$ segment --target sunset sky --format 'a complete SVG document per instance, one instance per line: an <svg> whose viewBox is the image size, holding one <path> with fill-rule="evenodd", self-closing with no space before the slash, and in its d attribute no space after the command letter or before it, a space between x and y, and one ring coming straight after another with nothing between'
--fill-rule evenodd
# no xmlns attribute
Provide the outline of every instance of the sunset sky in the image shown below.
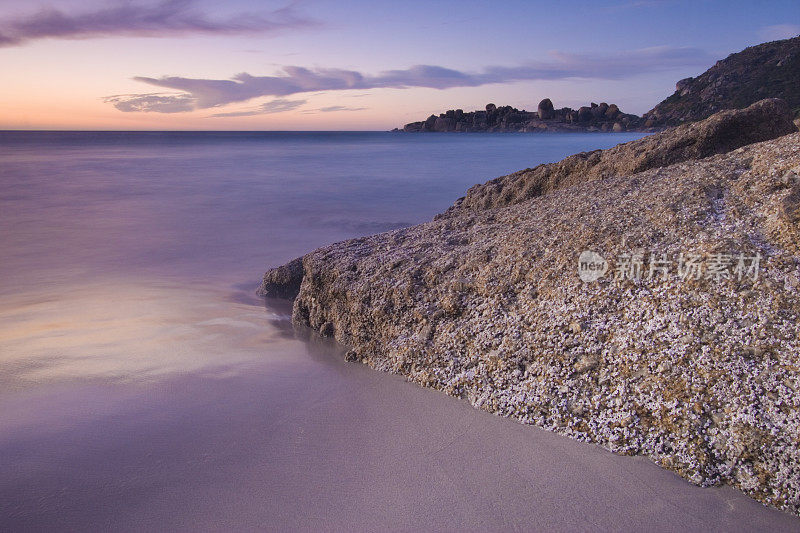
<svg viewBox="0 0 800 533"><path fill-rule="evenodd" d="M489 102L534 110L540 99L549 96L557 107L586 105L589 101L616 103L626 112L641 114L671 93L678 79L703 72L717 60L753 44L800 35L800 1L568 1L554 2L402 1L299 1L295 2L175 0L80 1L0 0L0 63L4 73L0 90L0 129L384 130L452 108L477 109Z"/></svg>

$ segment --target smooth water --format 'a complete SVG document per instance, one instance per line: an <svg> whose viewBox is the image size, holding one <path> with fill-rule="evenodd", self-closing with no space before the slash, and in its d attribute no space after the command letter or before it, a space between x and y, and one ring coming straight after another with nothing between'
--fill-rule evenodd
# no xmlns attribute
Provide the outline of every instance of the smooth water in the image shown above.
<svg viewBox="0 0 800 533"><path fill-rule="evenodd" d="M613 145L635 135L408 135L383 133L28 133L0 133L0 297L0 383L5 391L25 389L36 383L93 379L134 382L225 367L231 373L239 365L266 364L282 355L284 348L277 349L268 322L275 313L264 309L253 293L263 271L325 244L429 220L475 183L580 150Z"/></svg>
<svg viewBox="0 0 800 533"><path fill-rule="evenodd" d="M291 327L288 306L260 301L253 293L264 270L331 242L430 220L475 183L584 150L606 147L641 136L633 134L483 135L410 135L383 133L104 133L0 132L0 529L154 530L305 529L525 528L533 522L554 527L650 524L654 515L696 513L674 523L695 526L709 510L752 518L767 512L736 493L699 491L643 460L635 462L470 409L468 405L357 365L345 364L337 347ZM639 509L633 517L608 512L608 499L623 496ZM555 488L582 502L580 513L546 487ZM641 491L660 478L660 498ZM585 482L586 469L593 470L596 481Z"/></svg>

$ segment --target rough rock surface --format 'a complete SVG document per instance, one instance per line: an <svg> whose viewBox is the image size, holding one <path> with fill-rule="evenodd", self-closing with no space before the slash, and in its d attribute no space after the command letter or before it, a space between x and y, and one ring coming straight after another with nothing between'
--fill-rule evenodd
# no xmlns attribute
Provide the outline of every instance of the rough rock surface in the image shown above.
<svg viewBox="0 0 800 533"><path fill-rule="evenodd" d="M432 115L424 121L414 122L405 125L402 130L406 132L565 132L574 131L605 132L638 131L642 129L643 121L636 115L622 113L617 105L603 103L582 107L577 111L567 107L555 110L550 98L545 98L539 104L535 113L506 106L498 107L494 104L488 104L484 111L465 112L460 109L450 110L439 115Z"/></svg>
<svg viewBox="0 0 800 533"><path fill-rule="evenodd" d="M764 503L800 514L800 215L800 132L704 158L648 169L630 175L606 176L601 187L577 184L498 209L463 210L421 225L339 243L312 252L302 259L302 283L294 304L293 319L349 346L349 358L466 399L477 407L628 454L643 454L699 485L730 483ZM612 263L606 275L591 283L578 277L578 258L583 250L592 250ZM705 270L677 272L680 255L702 257ZM640 277L632 276L625 258L642 256ZM752 258L746 271L739 269L736 258ZM723 257L732 262L725 276L718 267ZM664 255L677 263L663 271ZM266 285L281 276L269 272Z"/></svg>
<svg viewBox="0 0 800 533"><path fill-rule="evenodd" d="M704 119L713 113L723 109L744 108L759 100L766 98L780 98L786 101L794 113L800 113L800 37L765 43L747 48L720 61L704 73L694 78L687 78L677 82L675 93L657 105L643 117L646 126L665 126Z"/></svg>
<svg viewBox="0 0 800 533"><path fill-rule="evenodd" d="M796 131L789 108L781 99L768 99L756 103L744 110L722 111L703 121L684 125L608 149L576 154L556 163L544 164L495 179L471 188L465 197L458 200L448 213L464 209L477 210L515 204L560 188L612 176L629 175L649 169L726 152L745 145L778 137Z"/></svg>
<svg viewBox="0 0 800 533"><path fill-rule="evenodd" d="M295 298L298 294L303 277L302 257L293 260L285 265L272 269L266 273L258 290L257 294L262 297L267 297L289 299Z"/></svg>
<svg viewBox="0 0 800 533"><path fill-rule="evenodd" d="M552 102L549 98L545 98L538 104L537 108L537 112L540 119L545 120L553 119L555 116L555 111Z"/></svg>

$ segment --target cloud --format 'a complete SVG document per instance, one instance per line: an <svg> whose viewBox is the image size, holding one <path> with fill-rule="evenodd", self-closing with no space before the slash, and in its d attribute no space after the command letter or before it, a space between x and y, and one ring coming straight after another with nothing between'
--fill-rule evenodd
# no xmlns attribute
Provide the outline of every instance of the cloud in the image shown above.
<svg viewBox="0 0 800 533"><path fill-rule="evenodd" d="M308 101L304 100L298 100L277 99L263 103L258 109L246 111L219 113L211 115L211 117L230 117L251 116L255 115L280 113L292 110L303 105Z"/></svg>
<svg viewBox="0 0 800 533"><path fill-rule="evenodd" d="M105 103L110 103L119 110L125 112L148 112L173 113L190 111L195 108L195 100L191 95L185 94L155 93L139 94L117 95L102 98Z"/></svg>
<svg viewBox="0 0 800 533"><path fill-rule="evenodd" d="M800 35L800 25L792 24L779 24L777 25L771 25L760 28L758 33L761 38L768 41L781 40L795 37Z"/></svg>
<svg viewBox="0 0 800 533"><path fill-rule="evenodd" d="M311 109L303 111L304 114L316 114L321 113L342 112L346 112L359 111L369 109L366 107L350 107L339 105L332 105L334 106L329 106L315 109Z"/></svg>
<svg viewBox="0 0 800 533"><path fill-rule="evenodd" d="M116 5L78 13L69 13L50 7L24 17L0 20L0 46L18 46L30 41L47 38L82 39L98 37L125 36L167 37L185 34L223 34L266 33L313 25L312 21L297 14L292 6L272 11L264 15L243 13L228 19L214 20L195 8L193 0L163 0L152 4L144 4L133 2L123 2Z"/></svg>
<svg viewBox="0 0 800 533"><path fill-rule="evenodd" d="M714 62L714 58L703 51L693 48L656 47L622 52L609 56L551 52L549 61L538 61L515 67L488 67L479 72L466 72L433 65L418 65L406 69L385 71L377 75L368 75L357 71L337 69L312 69L296 66L284 67L281 72L271 76L254 76L243 72L230 79L204 79L177 77L137 77L133 79L161 88L180 91L194 100L197 109L211 108L264 96L281 97L302 93L389 88L399 89L422 88L446 89L457 87L473 87L491 84L539 80L556 80L574 78L605 79L622 79L643 74L684 68L692 66L706 66Z"/></svg>
<svg viewBox="0 0 800 533"><path fill-rule="evenodd" d="M317 111L325 113L329 112L350 111L358 111L368 109L364 107L349 107L338 105L334 106L330 106L321 108Z"/></svg>

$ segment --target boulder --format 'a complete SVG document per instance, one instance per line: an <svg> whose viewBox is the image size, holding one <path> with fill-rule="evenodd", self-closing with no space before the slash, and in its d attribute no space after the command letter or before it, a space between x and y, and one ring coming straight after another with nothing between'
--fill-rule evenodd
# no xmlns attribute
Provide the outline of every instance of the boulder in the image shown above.
<svg viewBox="0 0 800 533"><path fill-rule="evenodd" d="M590 107L583 106L578 109L577 116L577 122L587 122L591 120L592 116L592 111Z"/></svg>
<svg viewBox="0 0 800 533"><path fill-rule="evenodd" d="M433 131L440 132L444 132L452 130L454 126L454 119L449 117L438 117L434 124Z"/></svg>
<svg viewBox="0 0 800 533"><path fill-rule="evenodd" d="M299 292L304 272L303 268L302 257L293 260L285 265L271 269L265 273L261 284L256 293L262 297L266 297L286 299L292 299L296 297Z"/></svg>
<svg viewBox="0 0 800 533"><path fill-rule="evenodd" d="M538 114L540 119L546 120L553 119L555 115L554 108L553 104L549 98L544 98L538 105Z"/></svg>
<svg viewBox="0 0 800 533"><path fill-rule="evenodd" d="M497 210L451 213L419 225L330 245L303 258L305 275L293 308L293 322L332 337L348 349L347 359L406 376L407 380L471 401L476 407L607 447L619 453L648 456L698 485L731 484L766 503L800 515L797 391L800 362L800 296L795 243L777 237L800 218L800 190L790 188L800 167L800 132L744 147L760 136L779 136L791 122L773 101L746 110L722 112L701 123L686 125L608 150L585 153L485 184L485 190L497 190ZM707 254L721 252L763 258L757 278L679 280L672 265L669 277L635 281L608 276L590 283L578 277L580 250L593 250L613 263L637 249L669 253L670 259L682 252ZM557 190L514 203L514 184L535 187L536 172L552 177ZM571 170L572 181L558 181L558 169ZM643 332L643 325L670 324Z"/></svg>
<svg viewBox="0 0 800 533"><path fill-rule="evenodd" d="M430 115L425 122L425 129L431 131L433 130L436 121L438 117L435 115Z"/></svg>

